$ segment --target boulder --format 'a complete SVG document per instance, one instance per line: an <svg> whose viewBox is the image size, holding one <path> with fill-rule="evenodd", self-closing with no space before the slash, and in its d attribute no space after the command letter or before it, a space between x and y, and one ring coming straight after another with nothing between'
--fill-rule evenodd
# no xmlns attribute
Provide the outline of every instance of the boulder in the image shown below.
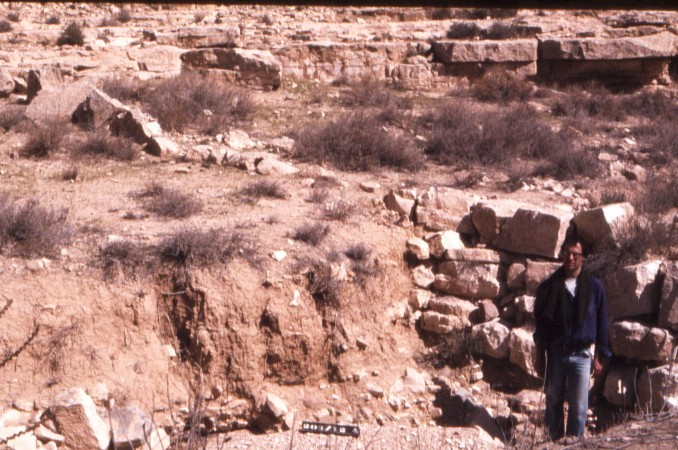
<svg viewBox="0 0 678 450"><path fill-rule="evenodd" d="M478 302L478 322L487 322L499 317L499 311L495 303L491 300L483 300Z"/></svg>
<svg viewBox="0 0 678 450"><path fill-rule="evenodd" d="M425 265L420 265L412 269L412 278L413 282L417 287L424 288L428 288L435 280L435 276L431 268Z"/></svg>
<svg viewBox="0 0 678 450"><path fill-rule="evenodd" d="M168 77L181 75L181 63L180 56L184 51L174 46L164 45L155 45L151 46L134 47L127 50L126 55L131 61L135 61L140 72L151 72L148 75Z"/></svg>
<svg viewBox="0 0 678 450"><path fill-rule="evenodd" d="M299 169L288 163L283 162L272 158L264 158L256 164L256 172L262 175L276 175L283 176L292 175L298 173Z"/></svg>
<svg viewBox="0 0 678 450"><path fill-rule="evenodd" d="M402 218L402 216L410 218L413 209L416 201L414 198L408 198L402 195L403 193L398 190L391 190L383 199L385 205L387 209L397 212Z"/></svg>
<svg viewBox="0 0 678 450"><path fill-rule="evenodd" d="M450 296L446 296L444 297L439 297L431 299L428 304L429 309L438 313L459 317L463 319L469 326L471 322L471 317L478 308L470 301Z"/></svg>
<svg viewBox="0 0 678 450"><path fill-rule="evenodd" d="M660 297L660 301L658 325L664 327L669 328L678 332L678 261L671 261L664 264L660 269L664 276Z"/></svg>
<svg viewBox="0 0 678 450"><path fill-rule="evenodd" d="M494 242L495 246L501 249L521 254L542 256L550 258L557 258L572 216L571 213L558 211L535 210L519 208L513 217L506 222Z"/></svg>
<svg viewBox="0 0 678 450"><path fill-rule="evenodd" d="M508 357L510 353L509 346L509 339L511 331L509 327L500 318L495 320L476 325L471 328L471 336L474 342L478 344L480 352L494 358L501 359Z"/></svg>
<svg viewBox="0 0 678 450"><path fill-rule="evenodd" d="M415 369L408 367L403 377L403 381L404 387L408 388L412 393L420 395L426 393L426 379L423 373L420 372Z"/></svg>
<svg viewBox="0 0 678 450"><path fill-rule="evenodd" d="M130 138L139 144L144 146L143 150L148 153L155 156L177 156L179 152L179 148L171 139L164 135L160 125L151 117L137 109L128 108L118 112L110 119L110 129L113 134L124 136Z"/></svg>
<svg viewBox="0 0 678 450"><path fill-rule="evenodd" d="M661 260L653 260L622 268L606 275L603 280L606 289L610 319L617 319L657 313L659 309L659 286L657 282L657 277L661 264Z"/></svg>
<svg viewBox="0 0 678 450"><path fill-rule="evenodd" d="M257 143L251 139L248 133L242 130L236 129L228 132L223 138L223 143L231 149L238 151L249 150L253 149L257 147Z"/></svg>
<svg viewBox="0 0 678 450"><path fill-rule="evenodd" d="M56 423L58 432L64 436L64 445L74 450L106 450L110 442L110 435L108 426L97 413L93 400L81 388L75 388L64 392L56 397L50 409Z"/></svg>
<svg viewBox="0 0 678 450"><path fill-rule="evenodd" d="M113 437L113 444L116 449L132 450L143 445L150 436L153 423L139 407L135 406L127 406L119 408L113 408L110 412L109 420L111 425Z"/></svg>
<svg viewBox="0 0 678 450"><path fill-rule="evenodd" d="M616 246L618 238L619 232L634 214L634 208L629 202L610 204L599 207L579 213L574 217L573 221L577 228L578 233L586 240L596 248L608 245L612 245Z"/></svg>
<svg viewBox="0 0 678 450"><path fill-rule="evenodd" d="M523 291L526 287L526 264L518 263L514 263L509 266L507 273L507 285L509 289L516 291Z"/></svg>
<svg viewBox="0 0 678 450"><path fill-rule="evenodd" d="M416 223L423 226L428 229L436 231L451 230L456 230L461 220L469 211L469 205L467 196L464 192L456 189L445 187L431 187L419 197L415 212Z"/></svg>
<svg viewBox="0 0 678 450"><path fill-rule="evenodd" d="M296 144L295 140L286 136L272 139L269 143L270 148L274 151L288 154L292 154Z"/></svg>
<svg viewBox="0 0 678 450"><path fill-rule="evenodd" d="M189 51L184 53L180 57L184 67L191 69L206 69L210 71L217 71L224 75L227 80L251 86L275 89L279 88L282 83L282 65L268 50L259 50L235 48L210 48Z"/></svg>
<svg viewBox="0 0 678 450"><path fill-rule="evenodd" d="M515 212L522 207L529 207L529 205L524 203L508 199L492 200L480 202L474 205L471 209L471 219L474 226L480 236L480 243L492 244L494 240L499 234L503 225L514 216Z"/></svg>
<svg viewBox="0 0 678 450"><path fill-rule="evenodd" d="M522 327L512 329L508 340L509 354L510 362L517 365L526 372L532 376L536 376L535 363L537 355L533 337L534 328L528 328Z"/></svg>
<svg viewBox="0 0 678 450"><path fill-rule="evenodd" d="M58 92L63 88L64 82L60 68L56 66L47 66L42 68L29 70L27 78L27 84L26 88L27 102L31 103L41 90L50 90L54 92Z"/></svg>
<svg viewBox="0 0 678 450"><path fill-rule="evenodd" d="M669 362L674 343L674 339L671 333L667 330L656 327L648 327L636 322L624 321L614 323L610 328L609 337L611 351L616 355L631 359L647 361Z"/></svg>
<svg viewBox="0 0 678 450"><path fill-rule="evenodd" d="M447 230L442 232L430 233L424 236L424 240L428 243L430 255L436 258L441 258L447 250L454 249L460 250L465 248L460 236L456 231Z"/></svg>
<svg viewBox="0 0 678 450"><path fill-rule="evenodd" d="M422 289L411 289L409 295L408 300L408 304L414 311L422 309L427 308L429 303L433 296L433 295L430 291Z"/></svg>
<svg viewBox="0 0 678 450"><path fill-rule="evenodd" d="M99 89L95 88L86 94L84 99L73 111L71 117L72 122L79 125L83 128L89 130L98 130L103 128L108 125L113 117L118 113L128 109L120 101L111 97Z"/></svg>
<svg viewBox="0 0 678 450"><path fill-rule="evenodd" d="M516 319L518 323L523 323L533 318L534 314L534 306L536 298L533 296L526 295L522 295L515 299L516 313Z"/></svg>
<svg viewBox="0 0 678 450"><path fill-rule="evenodd" d="M429 246L427 242L420 238L414 237L407 240L406 245L409 252L418 260L428 260L430 256L429 250Z"/></svg>
<svg viewBox="0 0 678 450"><path fill-rule="evenodd" d="M603 392L604 397L613 405L622 406L633 406L636 396L635 388L636 384L636 377L638 370L635 366L614 366L609 369L605 382Z"/></svg>
<svg viewBox="0 0 678 450"><path fill-rule="evenodd" d="M439 291L470 299L493 298L499 295L502 291L503 287L499 279L500 267L498 264L494 264L458 261L445 261L439 265L438 272L435 278L434 283L435 288Z"/></svg>
<svg viewBox="0 0 678 450"><path fill-rule="evenodd" d="M440 313L433 311L427 311L422 313L419 323L423 330L438 334L446 334L455 331L462 330L470 325L468 321L461 317Z"/></svg>
<svg viewBox="0 0 678 450"><path fill-rule="evenodd" d="M525 278L526 290L528 295L535 295L540 284L544 281L562 265L560 263L540 262L536 262L528 259L525 274Z"/></svg>
<svg viewBox="0 0 678 450"><path fill-rule="evenodd" d="M647 370L640 375L638 380L637 389L638 403L641 408L649 408L654 412L670 410L674 412L678 410L678 372L670 365L667 365Z"/></svg>
<svg viewBox="0 0 678 450"><path fill-rule="evenodd" d="M32 100L25 111L26 117L34 121L39 125L49 125L55 121L70 122L72 114L85 99L88 94L92 91L92 86L85 82L78 82L64 86L45 89L41 89Z"/></svg>

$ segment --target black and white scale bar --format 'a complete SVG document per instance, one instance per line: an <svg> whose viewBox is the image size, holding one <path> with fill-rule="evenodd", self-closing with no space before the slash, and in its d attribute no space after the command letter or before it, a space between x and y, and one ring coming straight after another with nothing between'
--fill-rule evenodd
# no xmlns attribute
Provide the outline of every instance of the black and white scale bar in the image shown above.
<svg viewBox="0 0 678 450"><path fill-rule="evenodd" d="M360 437L360 432L359 427L350 425L330 424L302 421L300 432L305 432L323 434L332 434L342 436Z"/></svg>

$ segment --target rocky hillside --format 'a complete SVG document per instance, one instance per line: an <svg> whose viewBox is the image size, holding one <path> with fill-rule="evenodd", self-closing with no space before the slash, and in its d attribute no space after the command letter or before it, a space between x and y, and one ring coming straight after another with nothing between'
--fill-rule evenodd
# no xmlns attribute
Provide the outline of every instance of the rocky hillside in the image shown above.
<svg viewBox="0 0 678 450"><path fill-rule="evenodd" d="M139 447L308 448L354 445L358 448L494 448L542 445L540 380L534 374L533 306L536 287L558 266L559 246L574 227L595 246L587 264L605 283L609 300L612 361L596 393L587 437L592 444L611 426L641 411L666 428L652 433L657 445L672 445L678 405L678 375L674 369L678 335L678 165L678 14L673 12L137 5L0 4L0 312L0 444L14 449ZM362 435L343 437L299 433L304 421L359 426ZM626 439L647 446L647 435L629 433Z"/></svg>

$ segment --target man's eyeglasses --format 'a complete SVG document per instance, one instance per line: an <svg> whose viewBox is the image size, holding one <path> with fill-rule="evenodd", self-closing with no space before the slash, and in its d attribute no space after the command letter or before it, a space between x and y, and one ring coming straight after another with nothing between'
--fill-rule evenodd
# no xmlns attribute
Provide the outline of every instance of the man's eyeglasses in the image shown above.
<svg viewBox="0 0 678 450"><path fill-rule="evenodd" d="M572 252L565 252L564 251L563 256L565 259L569 259L571 257L575 260L576 260L582 257L582 253Z"/></svg>

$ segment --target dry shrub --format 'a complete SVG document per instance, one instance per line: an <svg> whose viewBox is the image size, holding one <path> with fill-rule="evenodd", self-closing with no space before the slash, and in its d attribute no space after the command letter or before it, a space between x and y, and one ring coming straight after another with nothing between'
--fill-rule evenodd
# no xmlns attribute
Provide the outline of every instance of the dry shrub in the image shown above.
<svg viewBox="0 0 678 450"><path fill-rule="evenodd" d="M46 256L54 256L58 254L60 247L69 243L74 230L67 223L68 209L55 210L42 207L37 199L30 199L21 204L5 195L0 193L0 251L9 246L9 254L25 257Z"/></svg>
<svg viewBox="0 0 678 450"><path fill-rule="evenodd" d="M64 137L64 130L63 125L55 122L33 129L30 133L28 139L19 152L22 157L29 158L45 158L57 150Z"/></svg>
<svg viewBox="0 0 678 450"><path fill-rule="evenodd" d="M282 185L277 180L267 180L263 179L249 184L241 190L242 195L258 198L264 197L282 199L287 198L288 194Z"/></svg>
<svg viewBox="0 0 678 450"><path fill-rule="evenodd" d="M208 134L214 134L223 131L239 121L247 119L254 113L256 106L251 96L246 90L231 86L217 76L211 75L203 76L194 72L185 72L178 76L156 82L142 100L146 104L148 111L152 116L156 117L164 129L182 132L190 130Z"/></svg>
<svg viewBox="0 0 678 450"><path fill-rule="evenodd" d="M345 221L353 215L356 209L356 204L345 199L338 199L340 200L326 202L323 206L323 217L330 220L339 221Z"/></svg>
<svg viewBox="0 0 678 450"><path fill-rule="evenodd" d="M131 193L134 198L144 199L144 208L149 211L163 217L176 218L185 218L195 214L201 211L203 206L201 201L174 188L168 188L161 184L156 182L151 182L142 191Z"/></svg>
<svg viewBox="0 0 678 450"><path fill-rule="evenodd" d="M5 130L9 130L21 122L25 119L25 112L27 107L23 105L2 105L0 111L0 128L3 128Z"/></svg>
<svg viewBox="0 0 678 450"><path fill-rule="evenodd" d="M568 153L562 152L553 153L549 158L544 160L533 172L533 175L549 176L561 180L570 180L578 176L581 177L596 178L602 173L600 164L594 151L586 149L571 148Z"/></svg>
<svg viewBox="0 0 678 450"><path fill-rule="evenodd" d="M527 106L521 105L496 113L482 113L474 106L462 103L448 103L422 116L422 123L430 129L429 144L425 151L440 162L446 164L502 166L517 159L529 159L538 160L547 159L559 153L566 154L573 151L572 136L563 132L555 131L541 119L535 111Z"/></svg>
<svg viewBox="0 0 678 450"><path fill-rule="evenodd" d="M58 46L69 45L80 46L84 45L84 34L79 24L75 22L71 22L62 32L56 43Z"/></svg>
<svg viewBox="0 0 678 450"><path fill-rule="evenodd" d="M9 12L6 16L7 20L17 23L20 22L21 19L19 14L15 12Z"/></svg>
<svg viewBox="0 0 678 450"><path fill-rule="evenodd" d="M350 89L345 95L343 100L346 105L352 107L368 107L379 108L385 111L412 109L413 104L412 99L400 97L392 91L393 90L386 87L384 83L373 77L367 76L356 81L348 82Z"/></svg>
<svg viewBox="0 0 678 450"><path fill-rule="evenodd" d="M634 133L639 139L641 151L650 155L650 161L658 165L673 165L678 158L678 128L676 125L676 119L661 118L649 121L642 125L635 128Z"/></svg>
<svg viewBox="0 0 678 450"><path fill-rule="evenodd" d="M337 279L333 274L332 267L330 263L326 261L315 261L312 265L307 275L309 282L309 291L314 299L317 307L320 309L331 308L340 308L341 304L341 295L343 288L343 282Z"/></svg>
<svg viewBox="0 0 678 450"><path fill-rule="evenodd" d="M482 30L476 23L470 22L459 22L451 25L447 32L447 39L472 39L478 37L482 34Z"/></svg>
<svg viewBox="0 0 678 450"><path fill-rule="evenodd" d="M74 166L70 166L72 167L67 168L63 171L61 175L61 179L65 181L74 181L78 178L79 171L78 167Z"/></svg>
<svg viewBox="0 0 678 450"><path fill-rule="evenodd" d="M302 241L313 246L317 246L326 236L329 232L330 226L317 222L312 224L308 223L301 226L296 229L292 237L296 240Z"/></svg>
<svg viewBox="0 0 678 450"><path fill-rule="evenodd" d="M0 33L4 33L7 32L12 31L13 27L11 23L9 21L5 20L1 20L0 23Z"/></svg>
<svg viewBox="0 0 678 450"><path fill-rule="evenodd" d="M312 203L317 204L321 204L325 202L329 198L330 194L329 190L324 188L314 188L311 192L306 199L306 201Z"/></svg>
<svg viewBox="0 0 678 450"><path fill-rule="evenodd" d="M474 97L482 101L491 101L503 103L507 103L513 101L519 101L524 102L529 98L532 92L532 86L523 78L512 72L494 70L487 73L473 84L471 89Z"/></svg>
<svg viewBox="0 0 678 450"><path fill-rule="evenodd" d="M109 76L104 79L102 86L102 90L112 97L125 102L132 100L140 100L144 94L144 89L147 89L147 86L139 81L139 80L123 76L116 75L114 76Z"/></svg>
<svg viewBox="0 0 678 450"><path fill-rule="evenodd" d="M57 25L61 23L60 19L59 17L55 15L52 15L48 17L45 22L48 25Z"/></svg>
<svg viewBox="0 0 678 450"><path fill-rule="evenodd" d="M151 271L153 266L152 254L148 249L133 242L120 240L111 242L102 247L99 253L99 263L101 266L105 277L109 279L115 279L120 274L127 276L132 276Z"/></svg>
<svg viewBox="0 0 678 450"><path fill-rule="evenodd" d="M589 82L582 86L576 85L570 86L566 91L565 95L558 98L552 106L552 114L556 116L563 117L577 118L585 120L596 118L604 120L621 121L626 119L626 111L619 96L615 95L600 83L594 82Z"/></svg>
<svg viewBox="0 0 678 450"><path fill-rule="evenodd" d="M636 191L636 195L632 200L635 210L641 213L652 215L665 213L669 211L673 208L678 208L678 184L676 181L676 174L665 176L654 175L648 179L644 188Z"/></svg>
<svg viewBox="0 0 678 450"><path fill-rule="evenodd" d="M360 283L364 282L366 277L376 274L376 268L372 256L372 251L365 243L358 243L350 246L346 249L344 253L352 262L351 269L356 276L356 280Z"/></svg>
<svg viewBox="0 0 678 450"><path fill-rule="evenodd" d="M470 329L460 329L441 336L437 344L427 352L414 358L419 365L439 369L443 368L447 366L456 368L468 366L473 360L473 354L480 353L482 347L480 342L472 337Z"/></svg>
<svg viewBox="0 0 678 450"><path fill-rule="evenodd" d="M224 263L236 256L247 256L253 253L253 243L243 235L236 232L227 232L220 228L203 231L196 228L183 228L162 240L157 249L161 262L187 267L193 266L206 267L218 263Z"/></svg>
<svg viewBox="0 0 678 450"><path fill-rule="evenodd" d="M607 190L602 193L600 199L600 204L605 205L626 202L627 200L627 195L625 191L619 190Z"/></svg>
<svg viewBox="0 0 678 450"><path fill-rule="evenodd" d="M73 148L73 154L77 156L102 156L107 158L125 161L130 161L136 159L139 155L139 150L130 139L110 135L105 131L101 131L94 133L89 133L84 141L77 146Z"/></svg>
<svg viewBox="0 0 678 450"><path fill-rule="evenodd" d="M499 40L510 39L524 36L525 30L522 28L513 24L501 22L495 22L490 27L483 35L484 38L492 40Z"/></svg>
<svg viewBox="0 0 678 450"><path fill-rule="evenodd" d="M621 100L622 108L630 114L636 116L641 116L652 120L661 119L667 119L678 120L678 97L675 92L671 92L658 90L644 90L630 95L623 96Z"/></svg>
<svg viewBox="0 0 678 450"><path fill-rule="evenodd" d="M296 155L299 159L321 163L328 162L343 170L364 171L373 170L378 167L388 167L396 169L414 171L420 168L423 162L423 158L420 152L409 138L384 131L381 120L375 115L360 110L355 113L342 115L334 121L315 126L309 126L298 132Z"/></svg>
<svg viewBox="0 0 678 450"><path fill-rule="evenodd" d="M116 17L119 22L123 23L127 23L131 21L132 17L131 13L129 9L123 8L125 9L123 9L117 13Z"/></svg>

